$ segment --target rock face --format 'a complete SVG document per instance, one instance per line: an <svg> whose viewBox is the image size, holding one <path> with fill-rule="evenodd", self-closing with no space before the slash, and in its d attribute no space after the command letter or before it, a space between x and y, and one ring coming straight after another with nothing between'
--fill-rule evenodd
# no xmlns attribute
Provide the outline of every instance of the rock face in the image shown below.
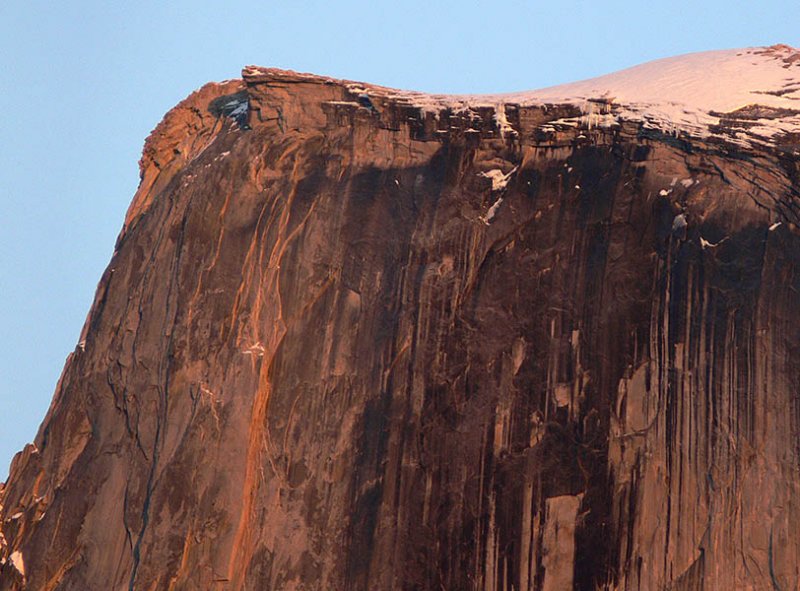
<svg viewBox="0 0 800 591"><path fill-rule="evenodd" d="M145 143L141 182L75 352L69 356L50 410L34 442L17 455L0 498L0 590L49 590L634 590L797 589L800 584L800 163L798 135L781 127L768 138L753 127L760 116L784 124L798 113L750 108L748 117L721 113L707 134L662 128L607 96L587 103L503 100L456 109L446 99L270 69L245 68L242 80L204 86L170 112ZM800 53L777 47L788 89L800 77Z"/></svg>

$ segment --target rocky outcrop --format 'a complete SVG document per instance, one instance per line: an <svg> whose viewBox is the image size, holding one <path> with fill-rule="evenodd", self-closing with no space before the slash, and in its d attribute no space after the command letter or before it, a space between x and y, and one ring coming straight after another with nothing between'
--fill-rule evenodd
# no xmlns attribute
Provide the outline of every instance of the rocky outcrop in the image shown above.
<svg viewBox="0 0 800 591"><path fill-rule="evenodd" d="M140 185L77 347L70 356L36 441L16 457L0 500L0 590L187 590L326 589L633 590L796 589L800 583L800 397L798 391L800 323L795 306L800 288L800 174L797 142L786 133L773 143L752 145L653 128L645 119L619 115L611 125L596 123L618 112L613 100L585 104L501 102L459 110L411 93L277 70L246 67L242 80L204 87L167 115L145 144Z"/></svg>

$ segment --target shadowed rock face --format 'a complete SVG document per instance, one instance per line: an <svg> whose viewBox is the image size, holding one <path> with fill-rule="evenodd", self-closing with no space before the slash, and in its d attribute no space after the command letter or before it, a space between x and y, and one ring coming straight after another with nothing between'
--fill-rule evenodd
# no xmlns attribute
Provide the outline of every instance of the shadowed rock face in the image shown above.
<svg viewBox="0 0 800 591"><path fill-rule="evenodd" d="M273 70L247 69L243 80L205 86L169 113L146 142L141 182L77 348L69 357L52 405L35 441L16 457L0 500L0 590L12 590L586 590L796 589L800 583L800 315L799 167L796 144L742 152L722 143L659 135L630 120L614 130L553 125L552 121L580 114L570 105L476 109L473 113L429 112L374 88Z"/></svg>

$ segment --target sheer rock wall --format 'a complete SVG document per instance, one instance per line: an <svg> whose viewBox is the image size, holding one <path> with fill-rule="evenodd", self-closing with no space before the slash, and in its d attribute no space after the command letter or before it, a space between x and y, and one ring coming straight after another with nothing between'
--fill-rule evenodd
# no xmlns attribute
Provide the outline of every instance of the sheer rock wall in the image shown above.
<svg viewBox="0 0 800 591"><path fill-rule="evenodd" d="M69 356L52 405L35 441L16 457L0 500L0 590L259 590L264 589L633 590L796 589L800 583L800 314L799 166L796 145L744 152L723 143L657 134L632 121L613 129L595 127L588 115L575 127L557 121L581 115L575 106L478 108L468 113L432 112L390 96L384 89L274 70L247 68L241 81L208 85L172 110L148 139L142 161L142 180L76 350Z"/></svg>

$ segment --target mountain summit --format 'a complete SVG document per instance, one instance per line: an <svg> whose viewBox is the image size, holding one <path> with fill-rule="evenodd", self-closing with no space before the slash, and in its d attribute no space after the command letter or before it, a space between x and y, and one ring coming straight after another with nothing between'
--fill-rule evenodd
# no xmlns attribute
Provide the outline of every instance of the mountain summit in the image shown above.
<svg viewBox="0 0 800 591"><path fill-rule="evenodd" d="M591 80L537 91L491 96L431 95L269 68L245 67L241 79L205 85L170 111L147 139L141 161L141 181L83 329L35 441L16 456L0 496L0 591L214 590L631 590L796 589L800 583L800 318L796 312L800 273L800 53L786 45L696 54L661 60Z"/></svg>
<svg viewBox="0 0 800 591"><path fill-rule="evenodd" d="M549 104L572 104L581 107L584 116L591 118L590 124L613 127L625 120L642 119L648 127L677 134L686 133L702 138L717 137L745 146L753 142L794 141L800 132L800 50L783 44L769 47L702 52L657 60L593 79L531 91L492 95L436 95L363 85L382 95L436 112L443 110L470 111L478 107L494 107L510 104L522 106L543 106ZM245 72L251 75L280 71L249 66ZM575 125L575 120L553 120L552 125Z"/></svg>

